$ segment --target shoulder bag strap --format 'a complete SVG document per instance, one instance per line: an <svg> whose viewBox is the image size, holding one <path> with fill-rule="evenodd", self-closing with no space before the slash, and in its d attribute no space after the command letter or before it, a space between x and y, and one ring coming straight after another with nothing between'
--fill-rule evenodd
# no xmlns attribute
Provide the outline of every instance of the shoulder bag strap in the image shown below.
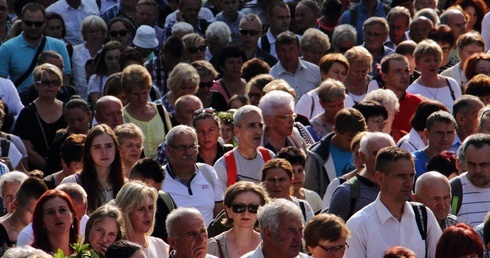
<svg viewBox="0 0 490 258"><path fill-rule="evenodd" d="M453 101L456 99L455 96L454 90L453 90L449 81L447 78L445 78L446 82L447 82L450 93Z"/></svg>
<svg viewBox="0 0 490 258"><path fill-rule="evenodd" d="M221 245L220 241L218 239L214 238L217 243L218 248L220 256L220 258L224 258L227 256L225 256L223 251Z"/></svg>
<svg viewBox="0 0 490 258"><path fill-rule="evenodd" d="M43 36L43 38L37 50L29 67L22 76L19 77L14 83L16 86L17 87L29 76L35 67L36 66L39 54L43 51L46 41L46 36Z"/></svg>

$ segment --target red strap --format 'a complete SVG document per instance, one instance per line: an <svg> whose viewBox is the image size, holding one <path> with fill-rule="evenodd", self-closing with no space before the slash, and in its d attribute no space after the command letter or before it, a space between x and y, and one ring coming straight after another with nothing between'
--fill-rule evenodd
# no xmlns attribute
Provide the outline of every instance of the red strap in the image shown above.
<svg viewBox="0 0 490 258"><path fill-rule="evenodd" d="M264 161L265 162L266 162L271 159L272 159L272 158L268 149L264 147L260 146L259 145L258 150L261 154Z"/></svg>
<svg viewBox="0 0 490 258"><path fill-rule="evenodd" d="M228 187L236 183L237 171L236 161L235 158L233 150L230 151L223 155L225 156L224 157L226 166L227 174L228 181L227 184Z"/></svg>

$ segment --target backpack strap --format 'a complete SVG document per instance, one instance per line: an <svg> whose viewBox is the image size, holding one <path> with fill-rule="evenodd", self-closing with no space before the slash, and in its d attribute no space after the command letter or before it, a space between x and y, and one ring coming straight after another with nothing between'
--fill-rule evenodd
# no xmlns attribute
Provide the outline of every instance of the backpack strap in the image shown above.
<svg viewBox="0 0 490 258"><path fill-rule="evenodd" d="M227 186L230 186L237 182L237 167L235 158L233 150L230 151L224 154L224 160L226 165L227 175Z"/></svg>
<svg viewBox="0 0 490 258"><path fill-rule="evenodd" d="M207 164L200 163L196 163L197 166L205 178L208 182L209 183L210 183L213 188L214 190L215 188L215 183L214 181L211 173L206 165Z"/></svg>
<svg viewBox="0 0 490 258"><path fill-rule="evenodd" d="M416 223L420 233L421 237L425 242L425 257L427 257L427 250L428 246L427 239L427 212L426 208L423 204L414 202L410 202L411 205L415 214Z"/></svg>
<svg viewBox="0 0 490 258"><path fill-rule="evenodd" d="M264 147L260 146L257 148L258 150L261 154L264 161L265 162L269 161L269 160L273 158L271 156L268 149Z"/></svg>
<svg viewBox="0 0 490 258"><path fill-rule="evenodd" d="M161 190L159 190L159 197L163 200L169 211L170 212L175 209L176 209L176 205L171 196L167 193Z"/></svg>
<svg viewBox="0 0 490 258"><path fill-rule="evenodd" d="M306 211L305 204L302 202L298 200L299 201L299 205L301 209L305 222L306 220Z"/></svg>
<svg viewBox="0 0 490 258"><path fill-rule="evenodd" d="M37 65L38 57L42 52L45 46L47 40L47 36L43 36L39 46L36 51L30 65L26 71L14 82L14 85L17 87L24 82L24 80L28 78L31 74L33 70L36 66Z"/></svg>
<svg viewBox="0 0 490 258"><path fill-rule="evenodd" d="M267 34L263 34L265 35L261 36L261 49L269 53L270 53L271 48L270 43L267 37Z"/></svg>
<svg viewBox="0 0 490 258"><path fill-rule="evenodd" d="M350 204L348 217L351 217L353 214L356 203L360 196L360 185L357 175L351 178L352 179L347 180L347 182L350 186Z"/></svg>
<svg viewBox="0 0 490 258"><path fill-rule="evenodd" d="M458 177L454 177L450 182L452 192L451 211L452 215L457 215L459 212L462 205L463 194L462 187L461 179Z"/></svg>
<svg viewBox="0 0 490 258"><path fill-rule="evenodd" d="M159 114L162 120L164 126L165 134L168 133L170 129L169 126L167 122L170 121L170 118L167 111L166 110L163 106L162 104L157 104L156 106Z"/></svg>
<svg viewBox="0 0 490 258"><path fill-rule="evenodd" d="M222 258L226 257L224 254L223 249L222 251L221 243L218 239L213 237L213 238L217 243L218 251L219 249L220 258Z"/></svg>

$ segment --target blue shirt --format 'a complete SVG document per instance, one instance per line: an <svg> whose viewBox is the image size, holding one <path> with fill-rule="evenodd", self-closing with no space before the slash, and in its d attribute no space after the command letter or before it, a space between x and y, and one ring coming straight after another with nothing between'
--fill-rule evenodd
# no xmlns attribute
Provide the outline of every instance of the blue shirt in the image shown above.
<svg viewBox="0 0 490 258"><path fill-rule="evenodd" d="M352 152L343 150L334 146L331 142L329 147L332 158L333 159L337 177L341 176L355 169L354 163L353 156Z"/></svg>
<svg viewBox="0 0 490 258"><path fill-rule="evenodd" d="M430 158L424 151L424 149L420 149L422 150L418 150L412 153L412 155L414 158L414 163L416 172L416 176L415 177L417 178L427 171L426 165Z"/></svg>

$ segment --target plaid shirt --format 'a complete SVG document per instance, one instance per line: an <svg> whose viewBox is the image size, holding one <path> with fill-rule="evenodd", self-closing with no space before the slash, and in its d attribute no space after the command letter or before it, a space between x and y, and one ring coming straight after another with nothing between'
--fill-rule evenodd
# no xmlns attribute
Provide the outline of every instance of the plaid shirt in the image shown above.
<svg viewBox="0 0 490 258"><path fill-rule="evenodd" d="M158 56L146 62L145 63L144 65L151 75L155 86L156 85L161 95L162 96L166 95L169 90L168 91L167 84L167 80L171 71L166 71L165 72L163 59Z"/></svg>

